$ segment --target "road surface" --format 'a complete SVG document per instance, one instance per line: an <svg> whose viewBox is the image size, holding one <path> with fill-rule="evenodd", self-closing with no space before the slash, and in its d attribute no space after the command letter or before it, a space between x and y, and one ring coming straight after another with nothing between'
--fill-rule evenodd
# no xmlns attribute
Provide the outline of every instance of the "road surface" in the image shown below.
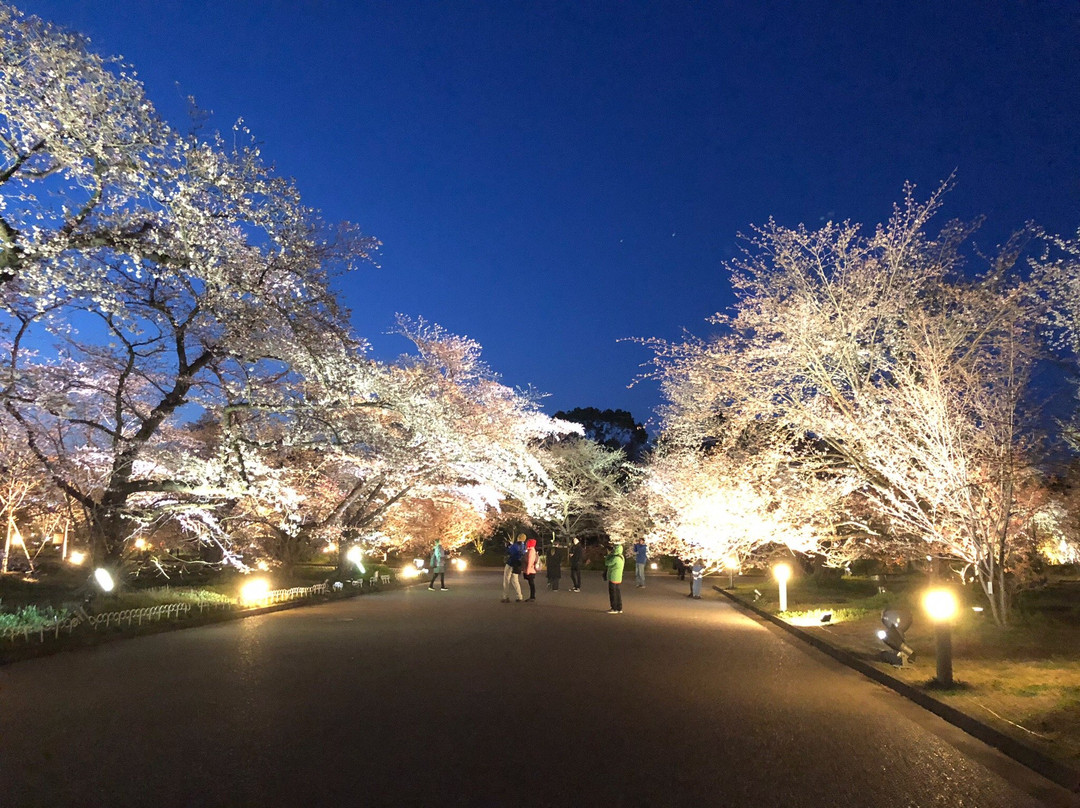
<svg viewBox="0 0 1080 808"><path fill-rule="evenodd" d="M645 590L624 582L624 614L607 615L606 589L598 574L587 574L582 593L539 591L537 602L501 604L494 570L447 575L448 592L414 587L209 626L105 644L99 647L0 667L0 807L127 806L446 806L818 806L1015 808L1080 804L1074 797L890 691L743 613L714 592L694 601L673 577L652 575Z"/></svg>

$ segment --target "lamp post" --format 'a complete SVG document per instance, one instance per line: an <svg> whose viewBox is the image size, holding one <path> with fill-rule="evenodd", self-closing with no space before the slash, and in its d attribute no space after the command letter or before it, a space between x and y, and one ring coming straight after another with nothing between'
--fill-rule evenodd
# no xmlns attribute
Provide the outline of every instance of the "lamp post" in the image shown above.
<svg viewBox="0 0 1080 808"><path fill-rule="evenodd" d="M931 589L924 595L923 605L935 626L936 654L936 681L941 686L950 688L953 684L951 627L958 610L956 595L949 589Z"/></svg>
<svg viewBox="0 0 1080 808"><path fill-rule="evenodd" d="M787 611L787 582L791 576L791 569L789 565L785 563L781 563L776 565L773 569L773 573L779 585L779 609L782 613Z"/></svg>
<svg viewBox="0 0 1080 808"><path fill-rule="evenodd" d="M735 570L739 567L738 557L730 556L725 559L725 565L729 572L729 589L734 589L733 579Z"/></svg>

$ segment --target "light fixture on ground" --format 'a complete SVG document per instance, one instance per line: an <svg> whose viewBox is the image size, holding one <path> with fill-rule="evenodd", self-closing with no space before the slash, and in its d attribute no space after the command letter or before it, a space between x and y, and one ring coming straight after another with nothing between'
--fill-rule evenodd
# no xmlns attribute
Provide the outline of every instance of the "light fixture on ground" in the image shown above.
<svg viewBox="0 0 1080 808"><path fill-rule="evenodd" d="M923 605L935 626L936 654L936 680L939 685L949 687L953 685L951 626L958 612L958 603L955 594L949 589L938 588L927 591L923 599Z"/></svg>
<svg viewBox="0 0 1080 808"><path fill-rule="evenodd" d="M785 612L788 610L787 597L787 583L791 576L791 567L785 563L780 563L773 567L773 573L779 585L779 612Z"/></svg>
<svg viewBox="0 0 1080 808"><path fill-rule="evenodd" d="M98 568L94 570L93 577L100 590L106 593L112 592L115 587L115 582L109 571L103 568Z"/></svg>
<svg viewBox="0 0 1080 808"><path fill-rule="evenodd" d="M270 585L268 580L264 578L255 578L245 583L241 589L240 596L241 605L253 606L266 598L270 590Z"/></svg>
<svg viewBox="0 0 1080 808"><path fill-rule="evenodd" d="M362 574L366 573L366 570L362 562L363 551L359 545L354 545L346 552L346 559L357 567L358 571Z"/></svg>
<svg viewBox="0 0 1080 808"><path fill-rule="evenodd" d="M915 651L906 642L904 634L911 626L912 620L910 613L899 609L887 609L883 611L881 619L884 629L877 632L878 638L893 651L883 653L883 658L891 664L901 667L910 661L915 656Z"/></svg>

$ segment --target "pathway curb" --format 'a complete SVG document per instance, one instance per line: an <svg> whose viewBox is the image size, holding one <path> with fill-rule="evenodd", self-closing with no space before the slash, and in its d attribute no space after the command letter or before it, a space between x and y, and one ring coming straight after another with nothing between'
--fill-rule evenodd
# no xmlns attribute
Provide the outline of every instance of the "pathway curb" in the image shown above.
<svg viewBox="0 0 1080 808"><path fill-rule="evenodd" d="M1075 793L1080 793L1080 772L1065 764L934 698L924 691L895 678L849 653L728 592L714 585L713 589L726 597L738 606L777 626L836 660L900 694L978 739L990 745L1051 781Z"/></svg>

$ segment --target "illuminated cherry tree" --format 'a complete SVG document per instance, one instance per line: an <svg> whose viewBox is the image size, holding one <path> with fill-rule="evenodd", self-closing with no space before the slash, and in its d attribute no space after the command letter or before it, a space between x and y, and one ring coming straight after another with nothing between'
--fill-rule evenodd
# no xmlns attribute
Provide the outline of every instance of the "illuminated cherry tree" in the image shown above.
<svg viewBox="0 0 1080 808"><path fill-rule="evenodd" d="M331 389L307 387L308 396L290 408L235 404L226 438L230 463L249 490L228 516L231 533L247 537L256 548L283 562L331 546L338 547L342 572L348 567L343 555L352 541L383 553L413 547L431 531L416 527L438 511L454 512L454 523L467 521L465 513L470 507L480 520L503 499L513 498L538 517L548 513L553 485L535 454L542 440L579 430L578 426L544 416L532 399L501 384L480 357L480 346L472 340L447 333L441 327L400 318L398 330L416 349L390 365L355 357L349 374L342 375ZM456 545L468 540L468 531L454 531L444 538Z"/></svg>
<svg viewBox="0 0 1080 808"><path fill-rule="evenodd" d="M576 535L584 539L586 535L603 531L607 518L616 513L621 513L623 502L633 482L634 471L621 450L608 448L594 441L579 437L553 443L539 454L552 485L550 515L546 521L564 541Z"/></svg>
<svg viewBox="0 0 1080 808"><path fill-rule="evenodd" d="M1013 553L1024 540L1017 518L1016 490L1033 471L1026 459L1029 434L1023 404L1032 365L1043 294L1017 267L1019 238L1009 243L981 274L964 267L963 248L973 229L953 223L932 239L925 230L940 205L942 190L922 204L909 192L888 223L866 236L858 225L828 223L817 231L785 228L772 221L758 230L731 271L738 299L732 313L713 318L723 331L717 338L656 345L672 428L688 436L708 434L720 418L735 432L761 422L778 424L821 447L822 455L842 475L854 477L848 529L861 534L867 550L902 555L912 549L963 561L986 591L997 620L1004 621L1009 605L1005 577Z"/></svg>
<svg viewBox="0 0 1080 808"><path fill-rule="evenodd" d="M126 65L91 54L84 40L0 4L0 248L0 316L5 333L2 392L5 410L23 429L28 446L56 485L85 511L96 557L116 563L143 522L138 499L203 485L196 469L163 461L180 456L179 425L196 411L226 403L224 389L256 376L281 384L333 375L354 344L328 285L330 272L363 258L376 245L347 229L330 230L301 202L292 183L274 175L240 125L231 142L179 134L161 121Z"/></svg>

